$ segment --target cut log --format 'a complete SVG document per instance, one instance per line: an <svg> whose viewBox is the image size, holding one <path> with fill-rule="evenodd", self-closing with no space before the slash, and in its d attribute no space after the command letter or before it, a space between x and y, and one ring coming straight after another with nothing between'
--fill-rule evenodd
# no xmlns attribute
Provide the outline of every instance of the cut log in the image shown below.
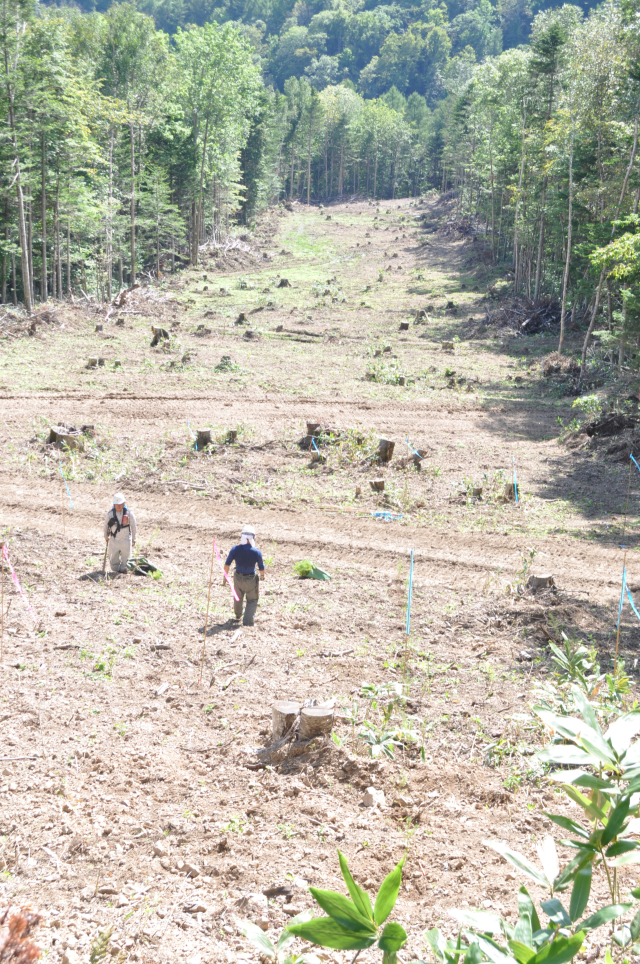
<svg viewBox="0 0 640 964"><path fill-rule="evenodd" d="M63 427L59 426L50 428L50 434L47 443L52 444L61 449L75 449L80 451L84 451L84 442L81 435L77 432L71 433L66 430Z"/></svg>
<svg viewBox="0 0 640 964"><path fill-rule="evenodd" d="M381 438L379 441L378 446L377 455L380 462L387 463L392 459L395 446L395 442L387 439Z"/></svg>
<svg viewBox="0 0 640 964"><path fill-rule="evenodd" d="M212 444L211 430L197 430L197 436L195 445L197 450L199 451L203 450L207 446Z"/></svg>
<svg viewBox="0 0 640 964"><path fill-rule="evenodd" d="M152 330L153 336L149 347L155 347L162 341L168 341L170 337L168 331L165 329L160 327L152 326Z"/></svg>
<svg viewBox="0 0 640 964"><path fill-rule="evenodd" d="M277 701L272 708L272 737L274 741L282 738L286 735L293 725L300 710L300 704L292 701Z"/></svg>
<svg viewBox="0 0 640 964"><path fill-rule="evenodd" d="M385 488L385 483L384 479L375 479L370 481L370 485L373 491L378 492L384 492Z"/></svg>
<svg viewBox="0 0 640 964"><path fill-rule="evenodd" d="M321 707L304 707L300 713L300 726L298 734L298 740L302 742L313 738L319 736L327 735L331 732L333 723L333 708Z"/></svg>

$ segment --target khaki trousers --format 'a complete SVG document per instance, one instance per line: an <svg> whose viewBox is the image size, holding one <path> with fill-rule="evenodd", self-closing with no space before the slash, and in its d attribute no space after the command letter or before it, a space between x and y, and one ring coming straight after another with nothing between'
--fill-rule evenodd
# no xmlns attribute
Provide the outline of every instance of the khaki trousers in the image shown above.
<svg viewBox="0 0 640 964"><path fill-rule="evenodd" d="M242 618L243 612L243 600L246 595L246 606L244 614L243 624L249 626L253 625L259 598L259 578L258 574L250 575L241 574L236 571L234 574L234 587L239 598L239 603L234 598L234 613L237 619Z"/></svg>

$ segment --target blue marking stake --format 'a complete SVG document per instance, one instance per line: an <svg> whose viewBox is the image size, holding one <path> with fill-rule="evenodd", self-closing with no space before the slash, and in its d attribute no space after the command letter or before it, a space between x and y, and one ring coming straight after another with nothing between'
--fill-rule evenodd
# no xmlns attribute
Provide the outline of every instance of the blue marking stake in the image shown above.
<svg viewBox="0 0 640 964"><path fill-rule="evenodd" d="M514 487L515 499L517 505L519 503L517 479L515 463L515 457L513 460L513 473Z"/></svg>
<svg viewBox="0 0 640 964"><path fill-rule="evenodd" d="M64 476L61 464L59 462L59 470L65 485L68 497L69 497L70 504L72 511L74 507L71 496L67 482Z"/></svg>
<svg viewBox="0 0 640 964"><path fill-rule="evenodd" d="M411 550L409 582L408 593L407 609L406 624L406 636L409 637L410 633L411 610L412 598L413 571L414 567L414 549Z"/></svg>

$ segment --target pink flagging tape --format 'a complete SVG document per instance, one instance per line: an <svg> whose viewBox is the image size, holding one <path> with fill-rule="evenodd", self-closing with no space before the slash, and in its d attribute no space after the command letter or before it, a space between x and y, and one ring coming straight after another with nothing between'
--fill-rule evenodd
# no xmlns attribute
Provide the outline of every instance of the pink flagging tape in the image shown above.
<svg viewBox="0 0 640 964"><path fill-rule="evenodd" d="M3 544L2 549L4 558L9 568L15 585L31 615L34 622L35 627L38 623L38 619L28 599L21 586L15 571L10 561L6 544Z"/></svg>
<svg viewBox="0 0 640 964"><path fill-rule="evenodd" d="M239 602L240 601L239 597L236 592L235 588L227 572L226 572L214 538L214 549L223 574L230 586L235 600Z"/></svg>

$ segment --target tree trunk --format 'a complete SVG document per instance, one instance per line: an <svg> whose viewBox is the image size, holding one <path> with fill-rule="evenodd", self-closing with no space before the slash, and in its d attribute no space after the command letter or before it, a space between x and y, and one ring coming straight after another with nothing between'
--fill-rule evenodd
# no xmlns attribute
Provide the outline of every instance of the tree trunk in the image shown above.
<svg viewBox="0 0 640 964"><path fill-rule="evenodd" d="M67 295L70 301L72 297L71 276L70 240L70 222L68 217L67 219L66 242L66 260L67 282Z"/></svg>
<svg viewBox="0 0 640 964"><path fill-rule="evenodd" d="M572 234L573 178L573 167L574 141L575 133L572 125L569 164L569 192L567 237L566 248L566 256L563 281L561 311L559 345L558 346L558 355L562 354L565 329L566 304L570 266L571 256Z"/></svg>
<svg viewBox="0 0 640 964"><path fill-rule="evenodd" d="M135 187L135 150L134 131L133 122L130 125L130 165L131 187L130 220L130 253L131 261L130 284L131 288L135 284L136 278L136 225L135 208L136 204Z"/></svg>
<svg viewBox="0 0 640 964"><path fill-rule="evenodd" d="M491 201L491 220L492 254L492 261L495 262L495 197L494 178L493 165L492 142L492 135L493 131L491 130L489 141L490 169Z"/></svg>
<svg viewBox="0 0 640 964"><path fill-rule="evenodd" d="M605 276L606 268L603 266L601 270L592 313L589 326L584 339L581 361L581 369L578 384L578 390L580 390L586 369L586 356L591 335L594 327L600 300L603 281ZM614 214L613 221L616 221L625 196L630 175L634 164L638 141L638 114L636 114L634 122L634 136L629 164L624 179L619 200ZM611 237L613 239L615 232L615 223L612 228Z"/></svg>
<svg viewBox="0 0 640 964"><path fill-rule="evenodd" d="M541 209L538 248L534 292L534 301L538 300L540 289L542 264L544 244L545 228L546 195L547 189L547 177L546 174L543 178L541 200Z"/></svg>
<svg viewBox="0 0 640 964"><path fill-rule="evenodd" d="M307 166L307 205L310 205L311 170L311 154L312 132L312 117L310 113L309 120L308 147Z"/></svg>
<svg viewBox="0 0 640 964"><path fill-rule="evenodd" d="M12 252L11 257L12 279L12 297L13 305L17 306L18 302L17 295L17 280L16 263L15 254L16 253Z"/></svg>
<svg viewBox="0 0 640 964"><path fill-rule="evenodd" d="M197 213L198 219L198 228L196 236L198 243L202 235L203 210L203 205L202 200L205 162L208 136L209 122L209 117L207 117L203 145L202 159L199 182L199 197ZM195 259L192 264L197 264L198 257L198 246L196 246Z"/></svg>
<svg viewBox="0 0 640 964"><path fill-rule="evenodd" d="M47 257L47 205L46 182L46 152L45 135L42 131L41 140L41 211L42 243L41 258L42 262L41 275L41 288L40 295L41 301L46 302L48 298L48 280Z"/></svg>
<svg viewBox="0 0 640 964"><path fill-rule="evenodd" d="M9 199L5 195L4 210L4 220L5 224L4 229L4 233L5 251L3 257L2 275L1 298L2 304L6 304L7 292L7 280L8 258L7 251L9 236Z"/></svg>
<svg viewBox="0 0 640 964"><path fill-rule="evenodd" d="M24 199L21 178L21 171L14 112L14 92L9 77L9 71L8 52L5 45L4 57L6 86L8 102L7 104L13 161L14 178L17 196L18 218L19 241L21 252L22 279L24 292L25 306L29 315L32 313L31 284L29 267L28 244L25 216ZM17 297L16 287L14 279L14 302Z"/></svg>

